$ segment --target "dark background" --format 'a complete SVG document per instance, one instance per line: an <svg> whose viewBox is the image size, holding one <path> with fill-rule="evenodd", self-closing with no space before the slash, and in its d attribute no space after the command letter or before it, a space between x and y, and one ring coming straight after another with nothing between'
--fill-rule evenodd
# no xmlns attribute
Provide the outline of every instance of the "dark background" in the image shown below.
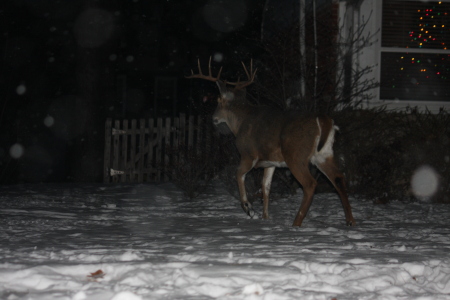
<svg viewBox="0 0 450 300"><path fill-rule="evenodd" d="M257 57L260 52L256 42L260 38L264 1L252 0L187 0L183 1L157 0L5 0L0 7L1 36L0 45L1 58L0 73L0 183L79 181L101 181L105 118L144 118L156 116L174 116L181 112L195 113L204 95L216 93L214 85L197 80L184 79L200 57L205 64L211 54L215 59L214 65L223 65L226 72L235 71L243 58Z"/></svg>

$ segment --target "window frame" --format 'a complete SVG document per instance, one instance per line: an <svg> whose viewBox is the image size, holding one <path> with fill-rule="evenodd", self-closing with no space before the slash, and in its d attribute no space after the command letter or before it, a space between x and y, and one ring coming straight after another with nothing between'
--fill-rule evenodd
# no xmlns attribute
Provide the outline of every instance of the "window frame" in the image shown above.
<svg viewBox="0 0 450 300"><path fill-rule="evenodd" d="M357 26L361 24L363 19L372 14L373 21L367 30L372 32L376 32L373 44L368 48L372 47L372 51L368 51L369 53L373 51L374 56L373 61L374 70L373 68L374 77L377 82L381 82L381 56L383 52L398 53L421 53L444 54L450 54L450 50L439 49L386 47L382 47L382 25L383 9L382 11L383 0L365 0L366 5L363 4L358 14L358 24L353 24ZM450 99L447 101L411 100L392 100L380 98L381 93L380 86L374 90L374 98L366 102L366 107L371 108L381 106L385 106L389 109L404 109L408 107L416 107L422 111L427 110L437 113L442 107L450 111ZM421 0L397 0L400 1L414 1L421 2ZM450 3L450 0L442 0L441 2ZM357 59L359 64L361 55L360 53Z"/></svg>

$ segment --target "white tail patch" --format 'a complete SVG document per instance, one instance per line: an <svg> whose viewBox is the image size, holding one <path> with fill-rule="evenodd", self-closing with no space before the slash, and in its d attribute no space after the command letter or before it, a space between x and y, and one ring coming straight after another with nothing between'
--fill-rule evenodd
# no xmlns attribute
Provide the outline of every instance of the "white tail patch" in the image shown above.
<svg viewBox="0 0 450 300"><path fill-rule="evenodd" d="M334 155L333 148L335 133L336 129L338 129L338 127L333 125L330 131L326 141L322 148L318 152L318 145L319 143L322 130L321 126L320 125L319 120L317 117L317 122L319 130L319 134L316 138L314 149L315 153L314 154L311 158L311 163L315 165L319 165L325 162L327 158L331 157Z"/></svg>

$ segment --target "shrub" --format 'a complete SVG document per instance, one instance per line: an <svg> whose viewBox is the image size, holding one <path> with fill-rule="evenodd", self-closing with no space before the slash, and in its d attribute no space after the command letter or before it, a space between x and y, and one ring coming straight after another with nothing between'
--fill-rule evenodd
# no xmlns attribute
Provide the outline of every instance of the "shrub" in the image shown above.
<svg viewBox="0 0 450 300"><path fill-rule="evenodd" d="M449 159L450 115L445 111L435 114L428 112L421 113L413 109L403 112L387 112L382 109L347 111L337 112L334 117L341 130L336 142L336 153L343 165L350 188L350 192L383 203L395 199L410 199L415 197L410 188L411 177L418 168L424 165L431 166L439 175L440 180L439 191L431 198L436 201L450 202L449 196L450 190L450 166Z"/></svg>
<svg viewBox="0 0 450 300"><path fill-rule="evenodd" d="M214 177L217 172L217 168L221 167L217 164L217 157L220 152L218 151L204 151L205 149L194 148L184 145L179 145L169 149L167 154L173 158L172 163L165 167L171 180L179 187L183 190L186 196L192 199L204 192L210 182Z"/></svg>

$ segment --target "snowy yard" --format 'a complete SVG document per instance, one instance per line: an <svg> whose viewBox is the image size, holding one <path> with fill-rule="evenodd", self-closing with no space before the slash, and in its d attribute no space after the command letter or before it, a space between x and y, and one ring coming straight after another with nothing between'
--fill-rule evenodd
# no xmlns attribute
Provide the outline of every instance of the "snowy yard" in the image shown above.
<svg viewBox="0 0 450 300"><path fill-rule="evenodd" d="M418 202L410 203L394 202L388 205L374 205L369 201L350 199L357 224L354 228L346 227L342 209L337 196L333 194L316 195L310 211L301 228L292 228L291 224L298 209L301 194L271 203L271 220L250 219L243 213L237 200L233 198L218 183L199 199L189 200L184 198L182 192L171 184L153 185L125 185L62 184L58 185L28 185L0 187L1 206L0 211L0 299L116 299L330 299L450 299L450 206ZM261 214L261 203L256 203L255 210Z"/></svg>

